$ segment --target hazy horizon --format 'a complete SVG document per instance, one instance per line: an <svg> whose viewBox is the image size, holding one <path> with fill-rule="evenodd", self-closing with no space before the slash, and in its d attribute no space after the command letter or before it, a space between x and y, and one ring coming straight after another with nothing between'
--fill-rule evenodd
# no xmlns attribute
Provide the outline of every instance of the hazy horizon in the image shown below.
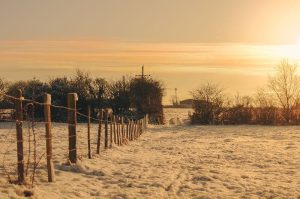
<svg viewBox="0 0 300 199"><path fill-rule="evenodd" d="M24 2L13 0L1 2L0 13L0 24L2 28L0 34L0 76L10 81L37 78L43 80L56 76L70 76L75 73L75 69L80 69L90 73L94 76L100 76L112 81L126 75L134 76L140 72L141 66L145 64L146 73L164 82L167 92L163 103L167 104L177 87L179 99L189 98L189 91L195 89L202 83L208 81L220 83L230 93L252 94L259 87L264 86L269 75L273 73L275 67L282 59L287 58L291 64L300 64L300 16L297 9L300 5L300 1L271 1L242 1L234 0L220 1L213 0L163 1L100 1L56 0L44 2L32 0Z"/></svg>
<svg viewBox="0 0 300 199"><path fill-rule="evenodd" d="M36 78L46 81L57 76L70 76L74 75L76 68L90 73L94 77L99 76L111 80L119 79L124 75L133 76L141 72L141 65L145 64L145 72L156 79L162 80L166 88L166 95L164 99L164 104L169 103L171 97L174 93L174 89L178 88L178 95L179 99L191 98L189 92L198 87L201 83L209 81L219 83L230 93L240 92L242 94L250 94L256 91L257 88L264 86L268 78L273 72L276 65L280 63L281 59L288 58L291 63L295 63L300 62L296 52L300 49L299 45L278 45L222 44L170 43L149 43L127 42L80 41L2 41L0 49L0 61L1 75L4 79L12 81Z"/></svg>

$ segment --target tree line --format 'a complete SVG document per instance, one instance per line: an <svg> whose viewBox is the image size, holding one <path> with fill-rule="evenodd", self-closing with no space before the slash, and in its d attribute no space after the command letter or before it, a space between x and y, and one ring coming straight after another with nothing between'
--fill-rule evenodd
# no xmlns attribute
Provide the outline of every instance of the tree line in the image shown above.
<svg viewBox="0 0 300 199"><path fill-rule="evenodd" d="M53 78L48 81L42 81L35 78L26 81L22 80L14 82L7 82L0 78L0 91L12 96L16 96L17 89L21 89L24 97L39 102L43 102L43 93L49 93L52 97L52 104L56 105L65 106L67 105L67 93L77 93L78 97L77 107L80 112L86 113L88 105L91 107L92 116L97 116L99 109L111 108L114 114L127 116L133 119L138 119L148 113L150 121L157 123L162 123L163 121L162 98L164 93L164 89L161 82L152 78L145 78L123 77L122 79L115 81L108 81L105 79L100 77L92 78L90 74L79 70L78 69L73 77L59 77ZM53 108L52 113L53 121L66 121L66 110ZM14 104L9 100L0 96L0 108L13 108ZM43 108L40 106L35 106L34 115L38 118L43 116ZM85 120L79 116L78 120Z"/></svg>
<svg viewBox="0 0 300 199"><path fill-rule="evenodd" d="M288 60L282 60L280 64L276 68L276 73L268 78L268 83L265 88L258 89L254 95L250 96L246 95L242 96L238 94L231 98L225 94L224 89L219 84L211 83L206 83L202 85L197 89L192 92L193 100L193 106L194 112L191 116L191 120L193 124L260 124L265 125L288 124L300 124L300 81L297 70L297 65L293 65L288 62Z"/></svg>

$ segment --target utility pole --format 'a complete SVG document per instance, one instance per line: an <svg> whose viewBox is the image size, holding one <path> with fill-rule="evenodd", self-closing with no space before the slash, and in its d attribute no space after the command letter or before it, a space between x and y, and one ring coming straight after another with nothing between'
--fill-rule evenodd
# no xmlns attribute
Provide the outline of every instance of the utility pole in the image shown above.
<svg viewBox="0 0 300 199"><path fill-rule="evenodd" d="M123 81L123 90L125 93L125 87L126 83L125 76L122 77Z"/></svg>
<svg viewBox="0 0 300 199"><path fill-rule="evenodd" d="M178 103L177 92L177 88L175 88L175 104L177 107Z"/></svg>
<svg viewBox="0 0 300 199"><path fill-rule="evenodd" d="M140 75L136 75L136 77L141 77L142 80L144 80L144 78L148 76L149 77L152 75L145 75L144 72L144 65L142 65L142 74Z"/></svg>

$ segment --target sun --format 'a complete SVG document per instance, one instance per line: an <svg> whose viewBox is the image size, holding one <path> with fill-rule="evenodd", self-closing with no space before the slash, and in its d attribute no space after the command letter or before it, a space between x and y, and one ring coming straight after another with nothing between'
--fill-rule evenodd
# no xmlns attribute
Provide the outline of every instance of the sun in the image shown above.
<svg viewBox="0 0 300 199"><path fill-rule="evenodd" d="M297 41L297 42L300 46L300 36L298 36Z"/></svg>

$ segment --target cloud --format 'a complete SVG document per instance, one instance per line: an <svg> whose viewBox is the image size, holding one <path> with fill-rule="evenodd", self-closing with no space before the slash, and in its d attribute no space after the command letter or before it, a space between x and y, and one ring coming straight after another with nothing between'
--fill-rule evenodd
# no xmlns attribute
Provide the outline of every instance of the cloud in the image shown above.
<svg viewBox="0 0 300 199"><path fill-rule="evenodd" d="M300 48L296 45L255 45L236 43L213 43L209 44L197 43L156 43L134 42L100 41L78 40L76 41L0 41L0 64L1 74L10 79L20 79L36 77L44 79L58 75L72 75L75 69L81 69L89 71L93 76L101 76L110 78L119 77L125 74L134 74L138 73L142 64L146 65L146 72L163 79L166 83L171 82L170 86L176 86L172 78L176 77L177 80L191 79L192 82L199 82L204 79L222 80L224 82L231 82L230 85L243 85L242 79L251 79L254 88L256 79L266 78L273 71L274 67L283 58L290 58L291 62L299 62L299 56ZM252 86L248 82L246 87Z"/></svg>
<svg viewBox="0 0 300 199"><path fill-rule="evenodd" d="M13 66L15 69L24 67L24 65L28 66L28 70L38 70L44 67L55 69L59 69L60 67L73 69L74 65L93 70L111 69L112 72L116 70L127 70L132 67L144 64L156 71L168 69L175 72L190 71L200 72L204 70L210 70L213 68L223 68L229 71L233 68L243 70L246 68L253 69L270 67L284 57L291 55L292 59L299 60L298 53L299 47L295 46L276 46L237 44L228 43L214 44L188 43L150 43L128 42L96 41L2 41L0 44L0 68L3 69L8 66Z"/></svg>

